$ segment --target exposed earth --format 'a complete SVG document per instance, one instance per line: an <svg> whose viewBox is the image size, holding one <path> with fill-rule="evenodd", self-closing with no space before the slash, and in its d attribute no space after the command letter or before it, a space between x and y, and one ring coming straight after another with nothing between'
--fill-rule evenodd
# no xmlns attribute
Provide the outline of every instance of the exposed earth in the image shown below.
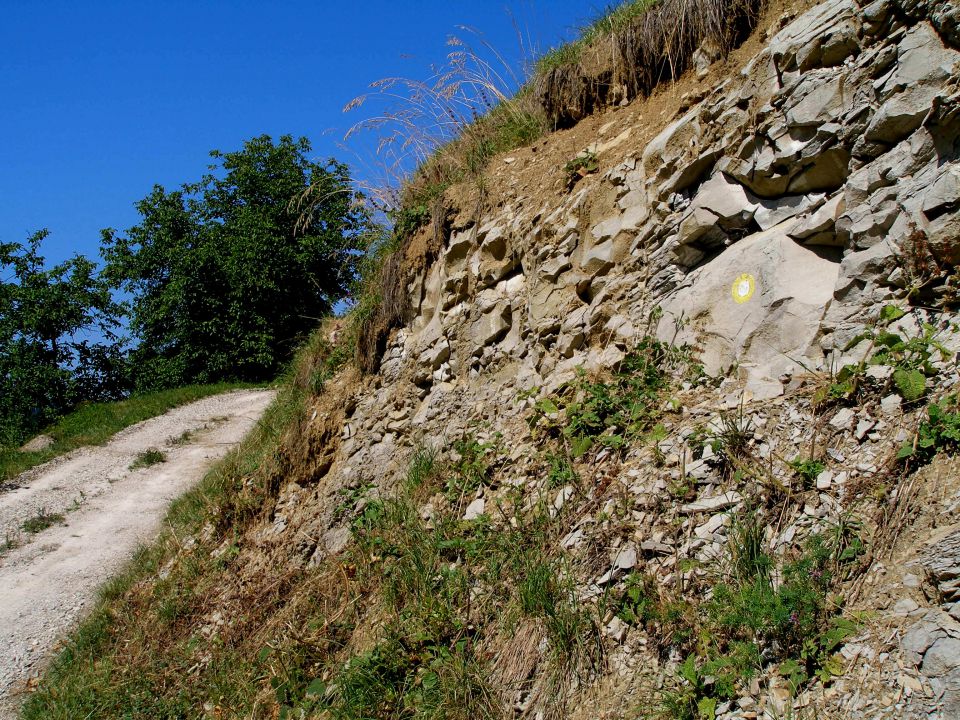
<svg viewBox="0 0 960 720"><path fill-rule="evenodd" d="M250 431L274 396L272 389L229 392L197 401L123 430L103 446L80 448L15 478L14 489L0 495L0 548L8 548L0 554L0 694L0 718L16 717L16 693L38 670L65 632L73 627L94 598L97 588L118 571L140 543L148 542L157 533L169 503L199 481L211 465L230 450ZM166 460L131 470L139 455L149 450L162 452Z"/></svg>

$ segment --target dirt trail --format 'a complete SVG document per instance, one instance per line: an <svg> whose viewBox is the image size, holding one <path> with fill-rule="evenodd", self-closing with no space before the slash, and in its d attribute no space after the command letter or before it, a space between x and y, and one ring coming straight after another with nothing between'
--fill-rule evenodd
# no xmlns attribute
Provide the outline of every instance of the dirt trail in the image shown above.
<svg viewBox="0 0 960 720"><path fill-rule="evenodd" d="M203 399L123 430L103 446L78 449L18 477L15 482L22 487L0 494L0 549L10 540L21 545L0 555L0 719L16 717L16 691L38 669L64 633L72 628L94 597L97 588L119 570L139 544L150 540L158 531L168 504L198 481L214 461L222 456L253 427L274 395L274 391L235 391ZM63 522L30 535L21 528L25 521L42 513L63 516ZM167 461L137 470L128 469L139 453L152 447L166 453Z"/></svg>

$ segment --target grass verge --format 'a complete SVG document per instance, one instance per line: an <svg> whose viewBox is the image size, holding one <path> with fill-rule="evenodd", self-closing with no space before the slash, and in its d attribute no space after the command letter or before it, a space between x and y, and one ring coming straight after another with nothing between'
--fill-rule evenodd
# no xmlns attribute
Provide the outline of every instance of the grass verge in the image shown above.
<svg viewBox="0 0 960 720"><path fill-rule="evenodd" d="M247 384L222 383L218 384L190 386L136 396L117 402L84 404L52 426L42 432L54 439L53 445L47 449L36 452L21 452L16 448L0 448L0 481L8 480L29 469L79 447L102 444L118 432L134 424L162 414L178 406L230 390L253 387Z"/></svg>

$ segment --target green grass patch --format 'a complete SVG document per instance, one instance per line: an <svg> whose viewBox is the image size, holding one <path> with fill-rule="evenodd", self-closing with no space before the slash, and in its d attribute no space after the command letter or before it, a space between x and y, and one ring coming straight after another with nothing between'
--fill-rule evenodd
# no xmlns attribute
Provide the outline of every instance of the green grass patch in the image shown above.
<svg viewBox="0 0 960 720"><path fill-rule="evenodd" d="M652 577L637 573L630 576L620 596L614 599L614 610L622 620L645 629L663 654L678 652L683 656L674 684L663 691L656 717L685 720L713 717L713 711L723 701L735 699L747 683L772 663L796 693L814 678L825 684L844 671L838 649L856 630L856 624L842 615L842 602L836 594L837 582L850 577L863 550L859 524L847 518L823 532L811 534L802 547L783 557L773 557L766 551L765 523L757 511L749 511L735 520L729 536L729 563L713 574L709 593L687 591L683 598L666 593Z"/></svg>
<svg viewBox="0 0 960 720"><path fill-rule="evenodd" d="M0 480L8 480L29 469L79 447L103 444L118 432L134 424L165 413L175 407L213 395L236 389L255 387L249 384L222 383L210 385L190 386L140 395L116 402L84 404L42 432L53 438L54 444L48 449L37 452L21 452L16 448L0 448Z"/></svg>
<svg viewBox="0 0 960 720"><path fill-rule="evenodd" d="M55 525L61 524L65 524L65 516L60 513L48 513L45 509L41 509L36 515L28 519L22 523L21 529L27 533L34 534L41 532Z"/></svg>
<svg viewBox="0 0 960 720"><path fill-rule="evenodd" d="M151 448L138 454L128 468L134 470L145 468L161 463L166 462L167 458L165 453L155 448Z"/></svg>

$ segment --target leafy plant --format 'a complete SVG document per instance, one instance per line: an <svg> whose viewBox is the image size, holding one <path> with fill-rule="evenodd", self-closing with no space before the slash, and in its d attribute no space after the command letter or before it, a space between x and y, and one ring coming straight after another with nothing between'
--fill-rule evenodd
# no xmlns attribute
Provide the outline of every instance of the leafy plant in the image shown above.
<svg viewBox="0 0 960 720"><path fill-rule="evenodd" d="M675 347L651 337L644 337L624 359L612 377L606 380L592 379L579 369L576 379L553 397L545 397L538 400L529 421L532 428L539 428L550 434L560 434L568 444L571 458L579 458L596 445L620 450L632 439L650 432L656 425L662 411L665 393L671 386L676 376L699 377L698 366L693 361L688 347Z"/></svg>
<svg viewBox="0 0 960 720"><path fill-rule="evenodd" d="M580 478L573 466L570 460L566 455L561 454L547 453L547 460L549 467L547 478L548 487L555 488L563 487L569 485L578 486L580 483Z"/></svg>
<svg viewBox="0 0 960 720"><path fill-rule="evenodd" d="M799 456L788 462L789 465L804 482L805 487L812 487L817 477L826 470L826 465L821 461L810 458L803 459Z"/></svg>
<svg viewBox="0 0 960 720"><path fill-rule="evenodd" d="M676 682L662 693L659 711L662 717L698 718L711 716L720 702L736 698L743 685L770 662L778 663L780 673L789 679L795 693L813 678L825 683L844 671L837 650L856 629L856 623L841 616L830 592L838 578L847 576L863 548L860 525L847 516L824 533L809 536L800 553L777 562L766 550L765 525L758 511L748 509L732 523L728 541L730 562L713 585L708 599L694 605L687 604L680 612L687 634L665 639L662 629L672 605L654 579L635 573L629 576L616 605L618 616L626 622L645 627L661 647L683 652L684 660L678 667Z"/></svg>
<svg viewBox="0 0 960 720"><path fill-rule="evenodd" d="M919 401L927 392L927 379L937 373L932 361L935 354L945 361L953 354L937 338L940 330L928 323L923 324L919 335L908 337L888 329L893 323L905 316L905 311L894 304L882 307L877 323L855 336L843 350L848 351L865 341L870 341L862 362L843 366L828 385L818 393L815 402L822 403L826 401L854 401L868 384L867 369L872 366L887 366L892 368L890 379L879 388L879 392L886 392L888 388L894 390L907 402Z"/></svg>
<svg viewBox="0 0 960 720"><path fill-rule="evenodd" d="M572 187L577 181L585 177L589 174L595 173L599 168L599 162L595 153L588 150L581 153L571 160L567 162L564 168L567 178L568 186Z"/></svg>
<svg viewBox="0 0 960 720"><path fill-rule="evenodd" d="M955 452L960 446L960 414L957 410L957 396L951 396L941 403L930 403L927 408L927 419L920 424L914 441L903 445L896 456L899 461L912 461L917 465L927 464L938 452Z"/></svg>
<svg viewBox="0 0 960 720"><path fill-rule="evenodd" d="M449 477L446 484L446 498L453 503L458 503L469 496L488 481L492 473L497 447L495 443L481 443L472 434L466 434L453 443L453 448L459 459L454 465L453 472Z"/></svg>

